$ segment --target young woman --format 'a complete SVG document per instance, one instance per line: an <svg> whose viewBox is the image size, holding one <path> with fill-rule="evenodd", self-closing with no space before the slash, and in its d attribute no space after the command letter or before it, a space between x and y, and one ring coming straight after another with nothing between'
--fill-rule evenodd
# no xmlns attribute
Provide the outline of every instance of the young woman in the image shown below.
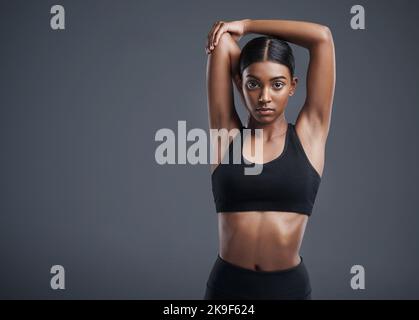
<svg viewBox="0 0 419 320"><path fill-rule="evenodd" d="M245 20L229 22L220 21L214 24L208 36L206 51L208 55L207 72L208 103L210 129L226 129L237 134L231 135L226 147L216 146L218 154L215 164L211 165L212 188L219 221L219 252L208 279L204 299L311 299L311 286L308 272L299 252L308 218L311 214L323 172L325 147L330 125L335 83L335 56L333 38L329 28L315 23L283 20ZM294 125L285 119L285 111L289 98L295 93L298 80L294 75L294 59L292 50L287 41L309 49L310 59L307 75L307 93L305 101ZM235 108L233 94L233 81L236 86L248 113L247 126L243 126ZM233 141L239 138L241 164L220 162L228 154L231 160ZM244 175L244 164L264 164L261 173L256 175ZM241 50L237 43L242 36L250 32L264 35L250 40ZM263 145L263 153L252 157L252 145ZM257 135L255 129L262 129L264 135ZM244 129L251 133L242 135Z"/></svg>

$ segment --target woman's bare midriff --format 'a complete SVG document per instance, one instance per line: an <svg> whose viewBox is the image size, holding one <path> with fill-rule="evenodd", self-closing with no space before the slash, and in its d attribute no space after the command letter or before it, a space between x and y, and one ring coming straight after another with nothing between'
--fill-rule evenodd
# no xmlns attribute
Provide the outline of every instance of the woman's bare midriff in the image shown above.
<svg viewBox="0 0 419 320"><path fill-rule="evenodd" d="M218 212L219 243L219 253L221 258L235 265L252 270L259 271L278 271L291 268L299 264L300 260L299 252L304 234L305 229L308 219L307 215L290 212L266 211L249 211L245 212Z"/></svg>

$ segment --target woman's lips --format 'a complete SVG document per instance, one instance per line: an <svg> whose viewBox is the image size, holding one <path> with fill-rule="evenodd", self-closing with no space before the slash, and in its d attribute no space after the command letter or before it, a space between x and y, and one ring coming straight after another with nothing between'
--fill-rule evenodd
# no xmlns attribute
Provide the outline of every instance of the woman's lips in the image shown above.
<svg viewBox="0 0 419 320"><path fill-rule="evenodd" d="M270 108L258 108L257 107L256 112L262 115L266 115L273 114L274 112L274 110Z"/></svg>

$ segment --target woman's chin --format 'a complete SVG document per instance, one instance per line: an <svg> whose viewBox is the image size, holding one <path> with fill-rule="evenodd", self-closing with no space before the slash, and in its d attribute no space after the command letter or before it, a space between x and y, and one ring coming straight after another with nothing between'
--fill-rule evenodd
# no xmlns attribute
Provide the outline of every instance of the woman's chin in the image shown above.
<svg viewBox="0 0 419 320"><path fill-rule="evenodd" d="M273 122L276 118L276 116L275 114L263 115L258 114L254 114L253 116L256 121L260 123L268 124Z"/></svg>

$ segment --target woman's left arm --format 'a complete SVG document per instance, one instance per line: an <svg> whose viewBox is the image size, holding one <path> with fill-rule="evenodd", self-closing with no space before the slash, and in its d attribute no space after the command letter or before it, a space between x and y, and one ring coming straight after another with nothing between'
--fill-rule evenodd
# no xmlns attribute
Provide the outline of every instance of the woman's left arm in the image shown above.
<svg viewBox="0 0 419 320"><path fill-rule="evenodd" d="M306 99L295 123L300 121L304 123L304 127L309 128L310 132L310 136L319 138L325 140L329 131L335 86L335 51L333 39L330 29L326 26L314 23L300 21L280 20L256 20L244 19L244 33L257 33L275 36L304 47L309 50L310 59L307 74L306 84L307 92Z"/></svg>

